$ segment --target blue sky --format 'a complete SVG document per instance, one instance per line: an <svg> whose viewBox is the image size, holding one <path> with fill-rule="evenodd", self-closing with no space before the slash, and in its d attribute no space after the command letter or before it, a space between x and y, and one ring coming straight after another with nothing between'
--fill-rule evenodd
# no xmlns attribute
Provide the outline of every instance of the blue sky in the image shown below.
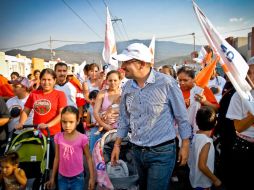
<svg viewBox="0 0 254 190"><path fill-rule="evenodd" d="M157 38L183 35L183 37L162 39L183 43L192 43L192 37L184 34L196 32L197 44L204 44L205 40L193 11L191 0L92 0L64 0L92 29L92 31L64 4L63 0L1 0L0 11L0 22L1 26L0 39L0 49L19 46L49 40L50 36L55 40L91 42L104 40L106 10L104 2L108 5L111 13L111 17L117 17L123 19L123 24L120 22L114 24L116 41L124 41L130 39L150 39L154 34ZM246 36L252 29L237 31L232 31L235 30L254 27L254 1L250 0L196 0L196 2L218 30L224 37L231 36ZM45 48L49 47L48 42L43 44L21 48L25 50L35 49L40 47ZM53 42L53 48L59 47L70 43L65 43Z"/></svg>

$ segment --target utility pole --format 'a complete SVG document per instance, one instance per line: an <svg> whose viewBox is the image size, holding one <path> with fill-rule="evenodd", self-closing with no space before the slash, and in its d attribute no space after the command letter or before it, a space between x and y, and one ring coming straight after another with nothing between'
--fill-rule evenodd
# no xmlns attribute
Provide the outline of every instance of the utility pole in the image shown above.
<svg viewBox="0 0 254 190"><path fill-rule="evenodd" d="M54 55L54 53L52 47L52 40L50 35L49 47L50 45L50 56L52 61L53 61Z"/></svg>
<svg viewBox="0 0 254 190"><path fill-rule="evenodd" d="M195 52L195 33L190 34L193 35L193 40L194 50Z"/></svg>
<svg viewBox="0 0 254 190"><path fill-rule="evenodd" d="M122 19L116 17L110 20L114 23L113 24L117 22L118 21L122 22Z"/></svg>

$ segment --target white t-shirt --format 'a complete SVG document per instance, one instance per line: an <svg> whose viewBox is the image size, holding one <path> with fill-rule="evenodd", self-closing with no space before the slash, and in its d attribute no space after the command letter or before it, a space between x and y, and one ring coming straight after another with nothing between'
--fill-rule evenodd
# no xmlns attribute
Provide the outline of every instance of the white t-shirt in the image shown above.
<svg viewBox="0 0 254 190"><path fill-rule="evenodd" d="M190 172L189 177L191 185L193 188L200 187L207 188L212 186L212 181L200 171L198 166L199 158L199 157L201 150L205 144L210 143L210 147L207 160L207 165L211 172L215 171L214 170L214 166L215 152L212 138L211 138L204 134L194 134L191 145L190 149L190 153L188 161L189 169L190 167Z"/></svg>
<svg viewBox="0 0 254 190"><path fill-rule="evenodd" d="M246 105L243 102L241 98L237 92L235 92L231 99L228 110L226 116L228 118L234 120L234 119L238 120L242 120L242 119L247 117L248 109ZM254 138L254 127L252 126L250 126L250 127L240 133L242 134L249 137ZM254 90L251 91L252 96L254 96Z"/></svg>
<svg viewBox="0 0 254 190"><path fill-rule="evenodd" d="M219 76L215 77L213 78L215 79L210 80L208 84L208 86L212 91L213 92L216 99L218 103L219 103L222 97L222 91L226 82L226 81L223 77Z"/></svg>
<svg viewBox="0 0 254 190"><path fill-rule="evenodd" d="M26 102L29 96L25 97L27 98L22 99L18 99L18 97L16 96L12 98L7 101L6 104L9 110L9 113L13 108L17 107L22 110L24 109L24 105ZM20 117L18 116L19 117L11 118L11 119L8 124L8 132L10 132L14 129L15 125L17 125L19 122ZM32 109L24 125L32 125L33 123L34 110Z"/></svg>
<svg viewBox="0 0 254 190"><path fill-rule="evenodd" d="M61 91L65 93L67 100L67 105L72 106L73 106L77 107L76 100L77 94L77 90L74 86L74 85L69 82L65 83L64 85L60 85L56 84L55 87L55 89Z"/></svg>

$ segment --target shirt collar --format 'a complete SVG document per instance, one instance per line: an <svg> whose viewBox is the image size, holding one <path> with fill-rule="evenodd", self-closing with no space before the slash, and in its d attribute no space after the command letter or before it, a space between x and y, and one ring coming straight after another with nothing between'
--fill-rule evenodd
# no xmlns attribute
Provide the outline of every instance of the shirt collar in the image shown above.
<svg viewBox="0 0 254 190"><path fill-rule="evenodd" d="M148 77L145 83L144 87L150 83L155 83L155 73L154 69L150 69L150 72ZM135 88L140 88L135 80L132 80L132 82L131 86Z"/></svg>

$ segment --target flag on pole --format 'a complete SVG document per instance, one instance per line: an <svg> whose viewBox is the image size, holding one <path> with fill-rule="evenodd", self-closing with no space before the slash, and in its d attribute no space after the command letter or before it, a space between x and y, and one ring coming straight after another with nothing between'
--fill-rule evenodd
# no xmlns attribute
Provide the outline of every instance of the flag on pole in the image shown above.
<svg viewBox="0 0 254 190"><path fill-rule="evenodd" d="M202 62L202 66L204 67L211 62L213 53L212 52L211 50L208 54L207 52Z"/></svg>
<svg viewBox="0 0 254 190"><path fill-rule="evenodd" d="M195 80L196 85L200 86L202 88L206 88L204 87L208 86L209 81L216 67L217 62L221 59L220 58L218 55L216 58L205 67L196 75Z"/></svg>
<svg viewBox="0 0 254 190"><path fill-rule="evenodd" d="M114 31L113 28L109 11L108 7L106 8L107 12L106 21L106 26L105 37L104 46L102 54L103 59L106 65L108 65L108 69L111 70L116 70L118 67L118 61L113 59L112 60L112 55L113 56L117 55L116 44L114 35Z"/></svg>
<svg viewBox="0 0 254 190"><path fill-rule="evenodd" d="M152 55L152 58L151 62L152 66L154 66L155 52L155 37L154 35L150 43L149 48Z"/></svg>
<svg viewBox="0 0 254 190"><path fill-rule="evenodd" d="M204 59L205 59L205 57L207 53L204 47L202 46L198 54L198 57L193 59L195 61L200 64L202 64Z"/></svg>
<svg viewBox="0 0 254 190"><path fill-rule="evenodd" d="M222 37L213 26L212 24L194 1L193 2L192 0L194 9L202 30L210 46L213 50L215 54L220 56L220 61L219 61L224 71L227 75L231 82L242 99L246 100L248 103L253 102L253 98L250 92L251 88L251 87L246 80L246 78L249 67L245 61L239 53L223 38ZM251 110L248 110L253 113Z"/></svg>
<svg viewBox="0 0 254 190"><path fill-rule="evenodd" d="M207 52L203 46L202 46L197 58L194 58L193 60L200 64L202 67L203 68L210 63L212 59L213 53L212 51L208 52Z"/></svg>

